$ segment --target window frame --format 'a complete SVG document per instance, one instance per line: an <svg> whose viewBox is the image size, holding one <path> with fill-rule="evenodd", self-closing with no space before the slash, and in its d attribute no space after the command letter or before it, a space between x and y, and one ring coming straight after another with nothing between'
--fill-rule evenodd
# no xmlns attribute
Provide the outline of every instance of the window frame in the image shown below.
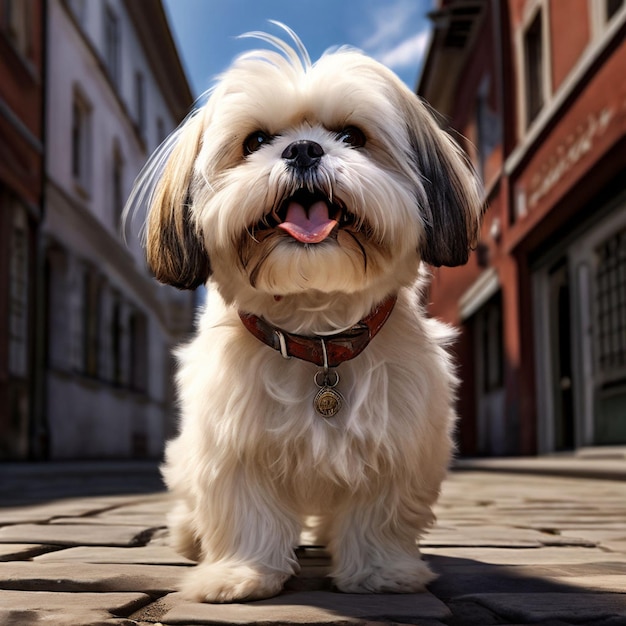
<svg viewBox="0 0 626 626"><path fill-rule="evenodd" d="M92 107L79 89L75 89L72 102L71 125L71 173L73 181L83 195L88 194L91 184L91 178L92 160L91 156L92 138Z"/></svg>
<svg viewBox="0 0 626 626"><path fill-rule="evenodd" d="M517 99L518 105L518 129L519 143L523 143L523 137L531 132L532 128L536 126L550 108L550 104L553 95L550 29L550 19L547 0L537 0L528 3L522 21L516 33L516 43L518 72L517 77L518 95ZM540 78L543 95L542 105L531 119L528 110L528 62L526 50L526 35L537 19L540 19L541 29L541 74Z"/></svg>
<svg viewBox="0 0 626 626"><path fill-rule="evenodd" d="M121 81L121 23L118 15L109 3L105 3L103 9L103 50L104 64L107 69L110 78L114 85L119 85Z"/></svg>

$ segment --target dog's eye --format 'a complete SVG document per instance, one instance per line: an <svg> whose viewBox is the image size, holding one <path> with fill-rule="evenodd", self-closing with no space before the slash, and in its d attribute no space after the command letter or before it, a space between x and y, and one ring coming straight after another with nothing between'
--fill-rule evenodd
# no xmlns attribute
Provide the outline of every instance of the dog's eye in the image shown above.
<svg viewBox="0 0 626 626"><path fill-rule="evenodd" d="M264 145L270 143L273 137L262 131L256 131L247 136L243 144L243 147L245 155L249 155L258 150Z"/></svg>
<svg viewBox="0 0 626 626"><path fill-rule="evenodd" d="M355 127L351 126L346 128L339 132L337 136L338 140L351 146L357 148L364 146L366 142L365 134L359 129Z"/></svg>

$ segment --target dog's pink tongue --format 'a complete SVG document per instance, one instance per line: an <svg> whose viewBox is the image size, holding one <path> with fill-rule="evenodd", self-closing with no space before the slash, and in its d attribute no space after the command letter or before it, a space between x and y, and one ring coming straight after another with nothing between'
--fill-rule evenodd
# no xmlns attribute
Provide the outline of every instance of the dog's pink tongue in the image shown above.
<svg viewBox="0 0 626 626"><path fill-rule="evenodd" d="M293 201L288 205L285 221L278 225L295 239L303 243L317 243L321 242L327 238L337 224L337 221L329 218L327 203L320 201L316 202L309 208L308 215L304 207L297 202Z"/></svg>

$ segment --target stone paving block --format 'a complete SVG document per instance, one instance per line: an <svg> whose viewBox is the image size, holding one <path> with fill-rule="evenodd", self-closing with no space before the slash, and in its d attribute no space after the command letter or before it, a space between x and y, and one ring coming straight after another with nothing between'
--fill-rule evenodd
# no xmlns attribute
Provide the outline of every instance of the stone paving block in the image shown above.
<svg viewBox="0 0 626 626"><path fill-rule="evenodd" d="M135 495L130 496L126 495L120 495L64 499L58 499L42 504L31 504L9 507L0 507L0 525L46 521L53 518L63 516L76 516L99 513L125 506L141 508L143 506L149 507L161 494ZM159 506L164 506L161 502Z"/></svg>
<svg viewBox="0 0 626 626"><path fill-rule="evenodd" d="M591 576L622 575L626 575L626 559L621 561L598 563L583 563L564 565L530 566L518 566L514 569L519 569L522 573L526 572L530 575L534 575L546 577L578 577L586 575Z"/></svg>
<svg viewBox="0 0 626 626"><path fill-rule="evenodd" d="M35 562L68 562L102 564L135 564L158 565L191 565L195 564L166 546L157 546L150 545L141 547L114 547L98 546L90 547L84 546L74 547L43 554L35 558Z"/></svg>
<svg viewBox="0 0 626 626"><path fill-rule="evenodd" d="M168 494L157 494L150 499L146 499L140 502L133 502L116 507L112 512L117 515L155 515L164 516L171 511L175 503L174 499Z"/></svg>
<svg viewBox="0 0 626 626"><path fill-rule="evenodd" d="M136 526L146 528L166 527L165 518L157 515L118 515L106 514L87 517L61 517L53 519L48 523L56 525L106 525L129 526Z"/></svg>
<svg viewBox="0 0 626 626"><path fill-rule="evenodd" d="M528 567L503 567L494 566L472 571L445 571L428 587L436 596L444 600L470 594L485 593L532 593L559 592L567 593L599 592L626 593L626 573L618 574L593 574L587 570L579 571L577 577L566 572L539 570Z"/></svg>
<svg viewBox="0 0 626 626"><path fill-rule="evenodd" d="M379 621L412 622L417 618L425 620L444 620L451 616L447 606L430 593L389 595L385 594L346 594L323 591L285 593L270 599L238 604L206 604L186 602L177 593L166 597L166 612L160 617L160 621L169 625L198 623L217 624L252 624L261 623L265 625L312 624L361 623L365 620Z"/></svg>
<svg viewBox="0 0 626 626"><path fill-rule="evenodd" d="M557 509L553 509L540 507L532 507L523 502L520 502L514 506L503 506L496 504L492 509L499 514L508 513L515 515L522 515L525 517L535 517L539 519L548 518L555 521L573 521L580 519L583 521L592 521L599 518L608 521L614 521L620 518L623 514L626 507L607 507L606 503L591 507L575 506L581 502L572 502L572 507L562 507Z"/></svg>
<svg viewBox="0 0 626 626"><path fill-rule="evenodd" d="M597 547L597 543L591 540L574 537L563 536L558 533L554 534L545 532L541 534L541 542L543 546L550 547L579 547L590 548Z"/></svg>
<svg viewBox="0 0 626 626"><path fill-rule="evenodd" d="M556 529L562 531L582 531L603 529L608 531L613 530L618 531L624 529L624 521L608 521L600 517L593 520L586 521L574 519L570 520L556 520L548 518L539 519L535 518L523 523L526 527L540 530L549 529ZM626 513L623 518L626 519Z"/></svg>
<svg viewBox="0 0 626 626"><path fill-rule="evenodd" d="M626 515L623 529L590 529L574 530L566 529L561 532L562 536L569 537L581 537L599 544L609 541L626 541Z"/></svg>
<svg viewBox="0 0 626 626"><path fill-rule="evenodd" d="M550 620L561 620L567 623L582 623L617 617L626 619L626 595L622 594L588 593L560 593L493 593L475 594L458 598L458 600L471 600L487 608L505 619L514 620L524 623L544 623Z"/></svg>
<svg viewBox="0 0 626 626"><path fill-rule="evenodd" d="M446 557L440 557L429 555L427 559L431 568L442 577L448 577L452 579L459 576L470 575L477 578L494 574L501 576L508 576L545 579L582 576L587 575L591 576L600 575L626 575L626 560L603 563L546 564L528 564L524 565L508 564L492 564L479 561L460 558Z"/></svg>
<svg viewBox="0 0 626 626"><path fill-rule="evenodd" d="M422 551L428 561L429 556L448 557L499 565L558 564L572 564L581 563L624 562L624 554L606 552L598 548L570 547L544 547L535 549L479 548L472 548L460 547L458 548L427 548Z"/></svg>
<svg viewBox="0 0 626 626"><path fill-rule="evenodd" d="M125 616L138 609L150 601L149 596L141 593L86 593L78 594L39 592L9 591L0 590L0 624L5 624L25 626L32 624L46 623L56 626L95 626L101 624L129 624L128 620L113 620L113 616Z"/></svg>
<svg viewBox="0 0 626 626"><path fill-rule="evenodd" d="M34 523L47 521L58 516L78 516L101 510L108 508L107 504L93 501L83 502L67 501L68 502L61 501L43 505L8 508L0 508L0 525Z"/></svg>
<svg viewBox="0 0 626 626"><path fill-rule="evenodd" d="M499 617L487 608L470 599L466 600L452 600L447 603L456 620L452 621L464 625L489 626L502 624L504 622ZM508 626L515 626L510 622L506 622ZM542 624L542 626L550 626L548 625ZM558 626L565 626L561 624Z"/></svg>
<svg viewBox="0 0 626 626"><path fill-rule="evenodd" d="M87 524L58 525L54 524L24 524L22 525L8 526L0 528L0 543L30 543L73 546L82 545L132 546L138 544L142 530L135 526L99 526L96 530L93 525Z"/></svg>
<svg viewBox="0 0 626 626"><path fill-rule="evenodd" d="M148 545L158 546L169 547L170 543L169 538L169 531L166 526L165 528L157 528L154 532L151 537Z"/></svg>
<svg viewBox="0 0 626 626"><path fill-rule="evenodd" d="M23 560L31 558L54 549L57 549L50 546L34 544L0 544L0 561Z"/></svg>
<svg viewBox="0 0 626 626"><path fill-rule="evenodd" d="M576 546L593 547L597 544L594 541L573 536L565 536L544 532L534 529L500 526L487 526L482 525L441 529L437 528L420 541L421 547L480 547L525 548L537 548L543 546Z"/></svg>
<svg viewBox="0 0 626 626"><path fill-rule="evenodd" d="M576 587L581 589L581 591L595 591L617 593L626 594L626 574L622 575L596 575L574 576L552 579L556 582L559 582L570 587Z"/></svg>
<svg viewBox="0 0 626 626"><path fill-rule="evenodd" d="M605 548L613 552L619 553L626 554L626 541L607 541L600 544Z"/></svg>
<svg viewBox="0 0 626 626"><path fill-rule="evenodd" d="M557 582L539 578L532 576L525 578L505 574L495 571L481 573L478 577L476 574L458 573L447 575L443 575L429 585L430 591L445 602L456 598L474 594L487 593L541 593L548 591L564 591L571 590L564 581L561 585Z"/></svg>
<svg viewBox="0 0 626 626"><path fill-rule="evenodd" d="M542 533L535 530L513 529L504 527L482 526L455 528L436 528L429 532L420 542L421 547L441 547L454 546L477 547L495 547L526 548L539 547L543 544L540 540Z"/></svg>
<svg viewBox="0 0 626 626"><path fill-rule="evenodd" d="M185 567L126 564L92 564L58 563L16 562L0 563L0 588L27 591L84 592L94 591L101 592L142 592L152 594L162 594L176 590L185 571Z"/></svg>

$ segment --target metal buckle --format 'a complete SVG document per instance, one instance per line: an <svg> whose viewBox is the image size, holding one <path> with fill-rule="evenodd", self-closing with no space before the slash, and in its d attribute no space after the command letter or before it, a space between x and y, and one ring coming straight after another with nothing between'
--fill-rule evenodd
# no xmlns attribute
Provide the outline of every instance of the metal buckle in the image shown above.
<svg viewBox="0 0 626 626"><path fill-rule="evenodd" d="M284 335L280 330L277 329L274 331L279 343L279 350L282 357L286 359L290 359L291 357L288 352L286 342Z"/></svg>

